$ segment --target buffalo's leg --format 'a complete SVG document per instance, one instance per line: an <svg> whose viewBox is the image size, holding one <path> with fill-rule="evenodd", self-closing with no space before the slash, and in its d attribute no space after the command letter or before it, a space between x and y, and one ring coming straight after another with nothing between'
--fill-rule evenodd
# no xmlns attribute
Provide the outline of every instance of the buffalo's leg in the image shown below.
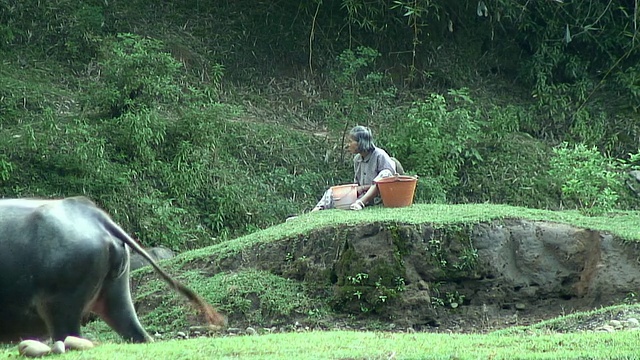
<svg viewBox="0 0 640 360"><path fill-rule="evenodd" d="M46 324L53 341L62 341L68 336L80 336L81 332L82 306L83 302L67 298L62 300L51 300L39 302L37 308L39 314Z"/></svg>
<svg viewBox="0 0 640 360"><path fill-rule="evenodd" d="M109 279L104 282L100 295L93 307L93 311L97 313L109 326L126 340L136 342L152 342L153 340L142 327L138 319L132 302L128 279L129 279L129 272L125 271L122 275L116 278Z"/></svg>

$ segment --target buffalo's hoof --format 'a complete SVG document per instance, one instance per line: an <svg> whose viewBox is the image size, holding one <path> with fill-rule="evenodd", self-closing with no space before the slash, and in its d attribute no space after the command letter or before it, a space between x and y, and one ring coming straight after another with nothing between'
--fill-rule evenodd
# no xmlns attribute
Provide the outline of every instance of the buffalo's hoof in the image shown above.
<svg viewBox="0 0 640 360"><path fill-rule="evenodd" d="M34 340L25 340L19 343L18 348L20 354L26 357L41 357L50 353L51 353L52 349L48 346L40 341Z"/></svg>

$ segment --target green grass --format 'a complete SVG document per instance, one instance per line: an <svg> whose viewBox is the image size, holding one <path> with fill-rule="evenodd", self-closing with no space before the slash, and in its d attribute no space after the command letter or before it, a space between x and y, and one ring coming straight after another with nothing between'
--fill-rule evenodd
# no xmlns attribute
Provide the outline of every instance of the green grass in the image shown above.
<svg viewBox="0 0 640 360"><path fill-rule="evenodd" d="M53 64L38 62L33 62L26 68L22 68L7 60L0 62L0 109L6 112L3 126L13 122L14 118L20 119L21 124L25 118L42 120L42 110L46 108L53 109L57 104L59 108L57 116L64 117L69 108L76 105L71 102L72 94L52 73L58 73L62 71Z"/></svg>
<svg viewBox="0 0 640 360"><path fill-rule="evenodd" d="M589 324L599 326L606 324L608 320L626 318L632 317L637 318L640 313L640 304L635 303L633 304L624 304L611 306L595 309L591 311L573 313L568 315L558 317L527 326L518 326L495 331L494 334L512 335L516 335L536 333L561 332L575 332L579 329L584 328L585 324Z"/></svg>
<svg viewBox="0 0 640 360"><path fill-rule="evenodd" d="M347 226L375 222L394 222L412 224L429 223L436 227L459 223L477 223L503 219L522 219L563 223L590 229L610 232L626 240L636 242L640 241L640 229L637 225L640 212L618 212L599 217L589 217L581 214L577 211L552 211L494 204L464 204L456 205L434 204L416 204L410 207L398 208L371 207L359 212L340 210L330 210L304 214L293 220L235 239L211 246L188 252L178 257L174 261L183 263L214 254L220 257L230 256L249 246L274 241L288 237L306 233L318 228L333 226Z"/></svg>
<svg viewBox="0 0 640 360"><path fill-rule="evenodd" d="M244 269L233 272L221 272L211 277L204 276L197 271L180 271L180 279L189 284L194 291L205 296L211 304L226 304L217 309L228 316L236 316L251 324L264 324L265 318L274 319L277 325L287 325L291 315L297 315L296 311L304 311L304 315L326 310L321 308L321 304L308 296L301 283L266 272L254 269ZM152 278L141 285L137 290L136 299L145 302L159 302L159 306L151 308L149 312L140 317L148 333L163 332L169 329L185 329L189 327L188 317L198 317L197 312L185 303L184 299L172 292L167 296L167 285L160 280ZM105 327L96 327L100 322L89 324L95 337L101 339L111 331Z"/></svg>
<svg viewBox="0 0 640 360"><path fill-rule="evenodd" d="M408 334L373 332L331 331L210 338L165 341L152 344L104 344L84 352L71 352L56 358L63 359L117 359L121 360L156 359L343 359L439 359L446 360L487 359L634 359L638 357L639 331L625 331L614 333L585 333L530 335L482 335L430 334L424 333ZM17 355L17 349L11 348L0 352L0 356L10 357Z"/></svg>
<svg viewBox="0 0 640 360"><path fill-rule="evenodd" d="M394 209L374 207L358 212L337 210L331 210L305 214L292 221L280 224L230 241L184 253L174 259L162 262L163 266L219 308L221 312L248 324L264 324L263 318L281 319L284 324L293 316L304 317L306 313L325 312L326 302L296 282L267 272L244 269L231 273L217 272L211 275L211 264L245 251L259 251L260 245L280 241L287 241L316 230L328 227L340 228L374 222L419 224L428 223L436 227L444 227L452 224L475 223L504 219L522 219L557 222L614 233L625 241L637 241L640 237L637 226L638 212L618 213L603 217L587 217L575 211L557 212L501 205L483 204L450 205L417 204L411 207ZM137 293L137 300L157 304L157 308L142 317L142 322L151 331L167 332L185 328L192 309L176 294L167 295L166 285L154 277L150 268L143 268L133 273L134 280L149 275ZM106 331L96 331L100 340ZM254 298L253 303L246 301L248 297ZM293 308L297 313L291 314Z"/></svg>
<svg viewBox="0 0 640 360"><path fill-rule="evenodd" d="M170 340L141 345L123 344L114 333L101 322L95 322L84 330L87 337L101 340L103 344L92 350L80 353L74 352L58 357L62 359L134 359L149 358L172 359L449 359L634 359L639 355L640 331L621 331L614 333L592 332L575 332L576 325L593 317L606 317L626 309L628 304L565 316L529 326L502 330L489 334L433 334L425 333L405 334L385 332L360 332L338 331L271 334L259 328L260 336L223 336L185 340ZM581 227L610 232L627 241L640 241L640 232L637 228L638 212L621 212L601 217L586 217L575 211L557 212L491 204L437 205L417 204L409 208L389 209L374 207L358 212L335 210L304 214L294 220L223 243L185 253L175 259L162 262L164 266L175 269L184 267L181 277L201 293L223 285L230 286L244 298L254 291L253 283L263 284L258 298L265 297L265 305L246 304L246 311L259 320L260 311L281 312L283 317L292 309L276 307L276 298L291 296L289 281L267 273L246 269L235 274L221 273L213 277L199 280L197 271L188 270L188 264L216 257L230 256L251 246L285 239L325 227L341 227L373 222L429 223L436 227L459 223L474 223L505 219L524 219L565 223ZM142 319L149 331L154 332L152 317L166 317L159 323L184 322L184 316L166 308L185 309L177 302L170 301ZM154 280L142 285L137 296L155 294L165 286L158 281ZM17 355L16 347L5 348L0 353L0 358ZM136 277L151 272L147 267L135 272ZM303 292L294 287L294 295Z"/></svg>

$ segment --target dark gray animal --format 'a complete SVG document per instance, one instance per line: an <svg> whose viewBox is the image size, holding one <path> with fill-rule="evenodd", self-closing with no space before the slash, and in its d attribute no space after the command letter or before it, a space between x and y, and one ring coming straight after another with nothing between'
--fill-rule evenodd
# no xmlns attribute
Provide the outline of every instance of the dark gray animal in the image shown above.
<svg viewBox="0 0 640 360"><path fill-rule="evenodd" d="M222 326L226 325L226 319L190 289L173 279L155 263L153 259L106 214L87 198L77 197L58 200L12 199L0 200L0 341L14 341L22 338L50 336L54 341L63 340L69 335L80 336L80 328L83 317L92 311L127 341L145 342L153 340L142 327L135 312L129 287L129 247L144 257L170 286L186 297L203 313L210 324Z"/></svg>

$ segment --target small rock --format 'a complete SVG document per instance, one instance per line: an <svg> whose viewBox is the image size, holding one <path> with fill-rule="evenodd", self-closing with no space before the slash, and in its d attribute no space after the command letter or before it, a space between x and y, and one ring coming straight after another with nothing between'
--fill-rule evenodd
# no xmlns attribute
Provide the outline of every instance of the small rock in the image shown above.
<svg viewBox="0 0 640 360"><path fill-rule="evenodd" d="M410 327L409 326L406 330L407 333L416 333L416 330L414 328Z"/></svg>
<svg viewBox="0 0 640 360"><path fill-rule="evenodd" d="M245 331L246 334L249 335L258 335L257 331L253 328L251 327L247 327Z"/></svg>
<svg viewBox="0 0 640 360"><path fill-rule="evenodd" d="M526 304L522 303L515 303L515 309L518 310L525 310L526 308Z"/></svg>
<svg viewBox="0 0 640 360"><path fill-rule="evenodd" d="M73 336L67 336L64 341L64 344L66 349L75 350L85 350L90 349L94 347L94 344L89 340Z"/></svg>
<svg viewBox="0 0 640 360"><path fill-rule="evenodd" d="M52 349L52 353L57 354L61 354L65 353L66 347L63 341L57 341L53 344Z"/></svg>
<svg viewBox="0 0 640 360"><path fill-rule="evenodd" d="M178 331L176 334L177 337L181 338L186 339L187 337L186 333L182 332L183 331Z"/></svg>
<svg viewBox="0 0 640 360"><path fill-rule="evenodd" d="M241 330L238 328L231 327L227 329L227 332L231 334L236 334L240 332Z"/></svg>
<svg viewBox="0 0 640 360"><path fill-rule="evenodd" d="M164 336L163 335L157 332L156 333L155 331L154 336L156 339L160 339Z"/></svg>
<svg viewBox="0 0 640 360"><path fill-rule="evenodd" d="M225 329L226 325L222 326L223 325L218 325L210 324L212 325L208 325L207 327L209 331L217 332L221 332ZM226 322L226 319L225 320Z"/></svg>
<svg viewBox="0 0 640 360"><path fill-rule="evenodd" d="M615 330L612 326L608 325L604 325L604 326L599 327L594 330L602 332L607 332L611 333L616 331Z"/></svg>
<svg viewBox="0 0 640 360"><path fill-rule="evenodd" d="M615 329L619 329L623 327L623 326L621 322L617 320L611 320L609 323L609 325Z"/></svg>
<svg viewBox="0 0 640 360"><path fill-rule="evenodd" d="M51 348L45 344L39 341L35 340L25 340L19 343L18 348L20 354L26 357L41 357L50 353L51 352Z"/></svg>
<svg viewBox="0 0 640 360"><path fill-rule="evenodd" d="M421 279L421 280L418 281L418 289L421 290L429 290L429 286L428 283Z"/></svg>
<svg viewBox="0 0 640 360"><path fill-rule="evenodd" d="M203 334L214 332L219 332L223 330L223 327L215 325L209 325L205 326L193 326L189 327L189 331L194 332L199 332Z"/></svg>
<svg viewBox="0 0 640 360"><path fill-rule="evenodd" d="M630 328L636 328L640 327L640 323L638 319L634 318L628 318L626 322L626 326Z"/></svg>

